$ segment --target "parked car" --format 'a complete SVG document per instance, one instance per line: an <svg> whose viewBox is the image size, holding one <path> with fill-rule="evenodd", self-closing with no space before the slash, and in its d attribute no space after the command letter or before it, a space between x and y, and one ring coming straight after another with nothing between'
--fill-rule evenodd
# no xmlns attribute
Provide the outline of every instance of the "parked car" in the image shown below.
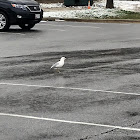
<svg viewBox="0 0 140 140"><path fill-rule="evenodd" d="M18 25L23 29L29 30L35 26L35 24L39 23L42 20L43 16L43 11L40 6L39 3L33 0L0 0L0 31L5 31L9 29L10 25Z"/></svg>

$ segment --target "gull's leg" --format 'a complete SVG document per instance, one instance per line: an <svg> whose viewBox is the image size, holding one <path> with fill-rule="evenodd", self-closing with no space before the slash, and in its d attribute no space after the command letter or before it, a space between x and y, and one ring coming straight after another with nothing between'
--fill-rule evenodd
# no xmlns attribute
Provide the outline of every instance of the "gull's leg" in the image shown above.
<svg viewBox="0 0 140 140"><path fill-rule="evenodd" d="M58 73L62 73L58 70L60 69L57 69Z"/></svg>
<svg viewBox="0 0 140 140"><path fill-rule="evenodd" d="M61 73L57 67L56 70L55 68L56 72Z"/></svg>

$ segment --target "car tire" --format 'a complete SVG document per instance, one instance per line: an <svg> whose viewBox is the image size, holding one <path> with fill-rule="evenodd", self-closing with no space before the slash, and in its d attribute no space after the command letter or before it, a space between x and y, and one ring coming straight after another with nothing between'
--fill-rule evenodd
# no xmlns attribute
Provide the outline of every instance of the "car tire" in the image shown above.
<svg viewBox="0 0 140 140"><path fill-rule="evenodd" d="M8 17L5 13L0 11L0 32L8 30L10 26Z"/></svg>
<svg viewBox="0 0 140 140"><path fill-rule="evenodd" d="M19 27L23 29L24 30L29 30L35 26L35 24L19 24Z"/></svg>

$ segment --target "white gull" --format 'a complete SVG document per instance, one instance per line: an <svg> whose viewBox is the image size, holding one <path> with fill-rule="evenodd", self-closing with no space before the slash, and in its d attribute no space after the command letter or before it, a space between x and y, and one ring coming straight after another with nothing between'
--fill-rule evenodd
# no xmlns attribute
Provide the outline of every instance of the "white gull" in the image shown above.
<svg viewBox="0 0 140 140"><path fill-rule="evenodd" d="M55 68L53 69L58 68L59 68L63 67L64 63L64 61L66 58L65 57L61 57L60 61L59 61L52 65L50 69Z"/></svg>

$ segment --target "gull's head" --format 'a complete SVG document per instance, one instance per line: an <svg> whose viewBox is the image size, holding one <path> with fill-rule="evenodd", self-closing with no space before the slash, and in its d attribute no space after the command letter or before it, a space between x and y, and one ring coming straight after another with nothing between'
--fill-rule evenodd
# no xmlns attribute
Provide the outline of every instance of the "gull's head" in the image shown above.
<svg viewBox="0 0 140 140"><path fill-rule="evenodd" d="M66 58L65 57L61 57L60 61L61 60L65 60Z"/></svg>

